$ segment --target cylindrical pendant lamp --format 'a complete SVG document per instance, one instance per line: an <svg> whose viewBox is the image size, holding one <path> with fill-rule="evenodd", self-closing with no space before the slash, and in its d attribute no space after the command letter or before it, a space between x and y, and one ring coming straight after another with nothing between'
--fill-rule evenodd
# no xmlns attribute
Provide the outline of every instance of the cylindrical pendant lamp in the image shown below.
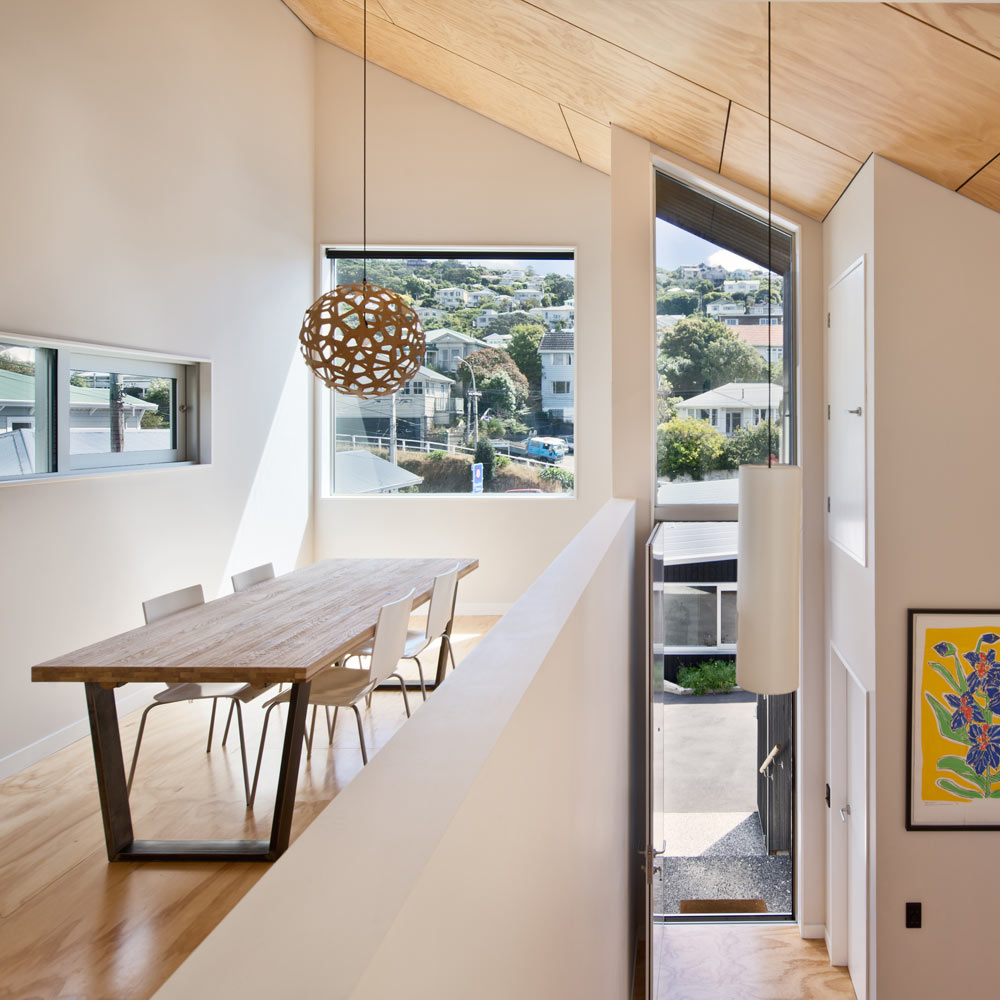
<svg viewBox="0 0 1000 1000"><path fill-rule="evenodd" d="M802 470L798 465L740 465L739 484L737 595L738 631L736 665L737 685L756 694L774 695L792 692L799 687L799 645L801 553Z"/></svg>

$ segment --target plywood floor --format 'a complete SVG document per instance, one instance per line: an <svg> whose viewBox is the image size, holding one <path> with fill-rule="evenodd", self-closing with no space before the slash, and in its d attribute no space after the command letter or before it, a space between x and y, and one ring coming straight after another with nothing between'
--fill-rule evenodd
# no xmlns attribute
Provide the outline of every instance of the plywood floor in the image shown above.
<svg viewBox="0 0 1000 1000"><path fill-rule="evenodd" d="M107 864L91 746L89 737L0 783L0 998L115 1000L148 998L268 869L261 863ZM255 810L248 814L243 796L238 743L234 733L223 751L218 728L212 754L204 753L210 704L192 703L159 709L149 715L132 795L133 824L137 838L268 838L285 720L271 719ZM312 760L302 759L291 837L293 841L363 766L352 712L339 718L332 751L327 745L320 720ZM399 693L377 691L370 710L363 713L369 755L373 757L406 720ZM490 617L466 617L455 620L455 653L459 663L497 619ZM263 712L254 704L246 707L248 756L255 755ZM122 718L122 740L128 764L141 710ZM411 709L419 712L420 693L410 692ZM433 672L433 655L424 665Z"/></svg>
<svg viewBox="0 0 1000 1000"><path fill-rule="evenodd" d="M654 1000L834 1000L855 999L855 994L846 968L831 967L824 941L801 939L796 926L765 924L659 924L654 925Z"/></svg>

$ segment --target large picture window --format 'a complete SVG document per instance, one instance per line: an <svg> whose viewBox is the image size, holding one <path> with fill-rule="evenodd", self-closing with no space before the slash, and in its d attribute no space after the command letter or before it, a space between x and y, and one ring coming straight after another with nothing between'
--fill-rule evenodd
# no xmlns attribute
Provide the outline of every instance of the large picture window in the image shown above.
<svg viewBox="0 0 1000 1000"><path fill-rule="evenodd" d="M0 480L15 481L68 472L193 461L197 456L196 398L200 364L175 362L139 355L66 345L43 346L41 341L21 341L0 335Z"/></svg>
<svg viewBox="0 0 1000 1000"><path fill-rule="evenodd" d="M357 250L328 249L330 287L361 281L366 267L368 280L400 294L418 312L426 337L426 360L412 379L391 397L365 400L331 391L332 429L331 491L337 494L473 494L473 464L483 464L482 493L518 496L573 495L575 480L575 315L574 260L572 251L368 251L366 265Z"/></svg>

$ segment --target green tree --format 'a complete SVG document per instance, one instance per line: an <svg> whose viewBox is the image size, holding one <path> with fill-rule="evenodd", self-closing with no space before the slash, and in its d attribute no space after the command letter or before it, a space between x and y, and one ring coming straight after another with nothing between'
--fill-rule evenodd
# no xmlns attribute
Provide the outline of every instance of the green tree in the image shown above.
<svg viewBox="0 0 1000 1000"><path fill-rule="evenodd" d="M699 298L696 292L688 290L675 289L665 293L657 301L656 312L660 315L689 315L697 311L699 304Z"/></svg>
<svg viewBox="0 0 1000 1000"><path fill-rule="evenodd" d="M474 455L474 463L482 463L483 467L483 476L484 486L490 483L493 479L495 462L496 456L494 447L489 438L481 438L476 447Z"/></svg>
<svg viewBox="0 0 1000 1000"><path fill-rule="evenodd" d="M657 474L673 479L685 474L696 480L701 480L706 473L725 466L726 439L720 432L705 421L692 418L675 417L658 427L657 440Z"/></svg>
<svg viewBox="0 0 1000 1000"><path fill-rule="evenodd" d="M481 388L488 377L498 372L504 372L509 378L515 393L515 408L520 408L527 399L529 388L527 380L506 350L485 347L468 355L465 360L475 373L477 389ZM459 366L458 375L466 384L470 381L468 367L464 364Z"/></svg>
<svg viewBox="0 0 1000 1000"><path fill-rule="evenodd" d="M571 491L574 486L574 474L568 470L555 466L547 466L539 470L538 477L540 481L559 484L565 491Z"/></svg>
<svg viewBox="0 0 1000 1000"><path fill-rule="evenodd" d="M735 381L756 382L765 380L766 366L762 357L750 346L740 341L735 332L716 320L703 316L689 316L663 332L660 339L659 371L671 384L675 392L686 397Z"/></svg>
<svg viewBox="0 0 1000 1000"><path fill-rule="evenodd" d="M551 298L554 305L562 306L567 298L572 297L574 293L574 286L573 279L567 276L555 273L549 273L543 280L543 287L545 291Z"/></svg>
<svg viewBox="0 0 1000 1000"><path fill-rule="evenodd" d="M511 339L507 347L507 351L526 378L530 387L536 389L540 388L542 371L540 355L538 349L546 330L543 326L533 323L520 323L510 327Z"/></svg>
<svg viewBox="0 0 1000 1000"><path fill-rule="evenodd" d="M20 374L33 376L35 373L35 366L33 361L25 361L16 359L10 349L0 351L0 370L5 370Z"/></svg>
<svg viewBox="0 0 1000 1000"><path fill-rule="evenodd" d="M518 399L516 391L510 376L506 371L498 370L485 377L477 386L482 395L480 403L480 413L485 412L488 408L498 415L504 416L512 414L518 408Z"/></svg>
<svg viewBox="0 0 1000 1000"><path fill-rule="evenodd" d="M780 435L779 428L772 425L770 421L764 421L752 427L740 427L726 442L726 454L727 464L733 467L737 467L742 464L766 464L769 453L775 456L780 455Z"/></svg>

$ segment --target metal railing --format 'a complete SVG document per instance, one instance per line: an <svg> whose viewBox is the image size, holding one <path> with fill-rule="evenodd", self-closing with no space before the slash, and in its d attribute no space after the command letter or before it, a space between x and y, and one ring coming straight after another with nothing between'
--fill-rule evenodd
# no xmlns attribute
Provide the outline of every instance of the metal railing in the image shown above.
<svg viewBox="0 0 1000 1000"><path fill-rule="evenodd" d="M396 437L397 452L408 452L428 454L438 451L450 454L474 456L476 449L452 442L431 441L424 439L411 439ZM351 449L366 448L389 451L390 436L375 436L356 434L336 433L336 445L349 444ZM494 442L496 454L507 456L512 462L544 468L549 467L551 463L510 453L511 442Z"/></svg>

